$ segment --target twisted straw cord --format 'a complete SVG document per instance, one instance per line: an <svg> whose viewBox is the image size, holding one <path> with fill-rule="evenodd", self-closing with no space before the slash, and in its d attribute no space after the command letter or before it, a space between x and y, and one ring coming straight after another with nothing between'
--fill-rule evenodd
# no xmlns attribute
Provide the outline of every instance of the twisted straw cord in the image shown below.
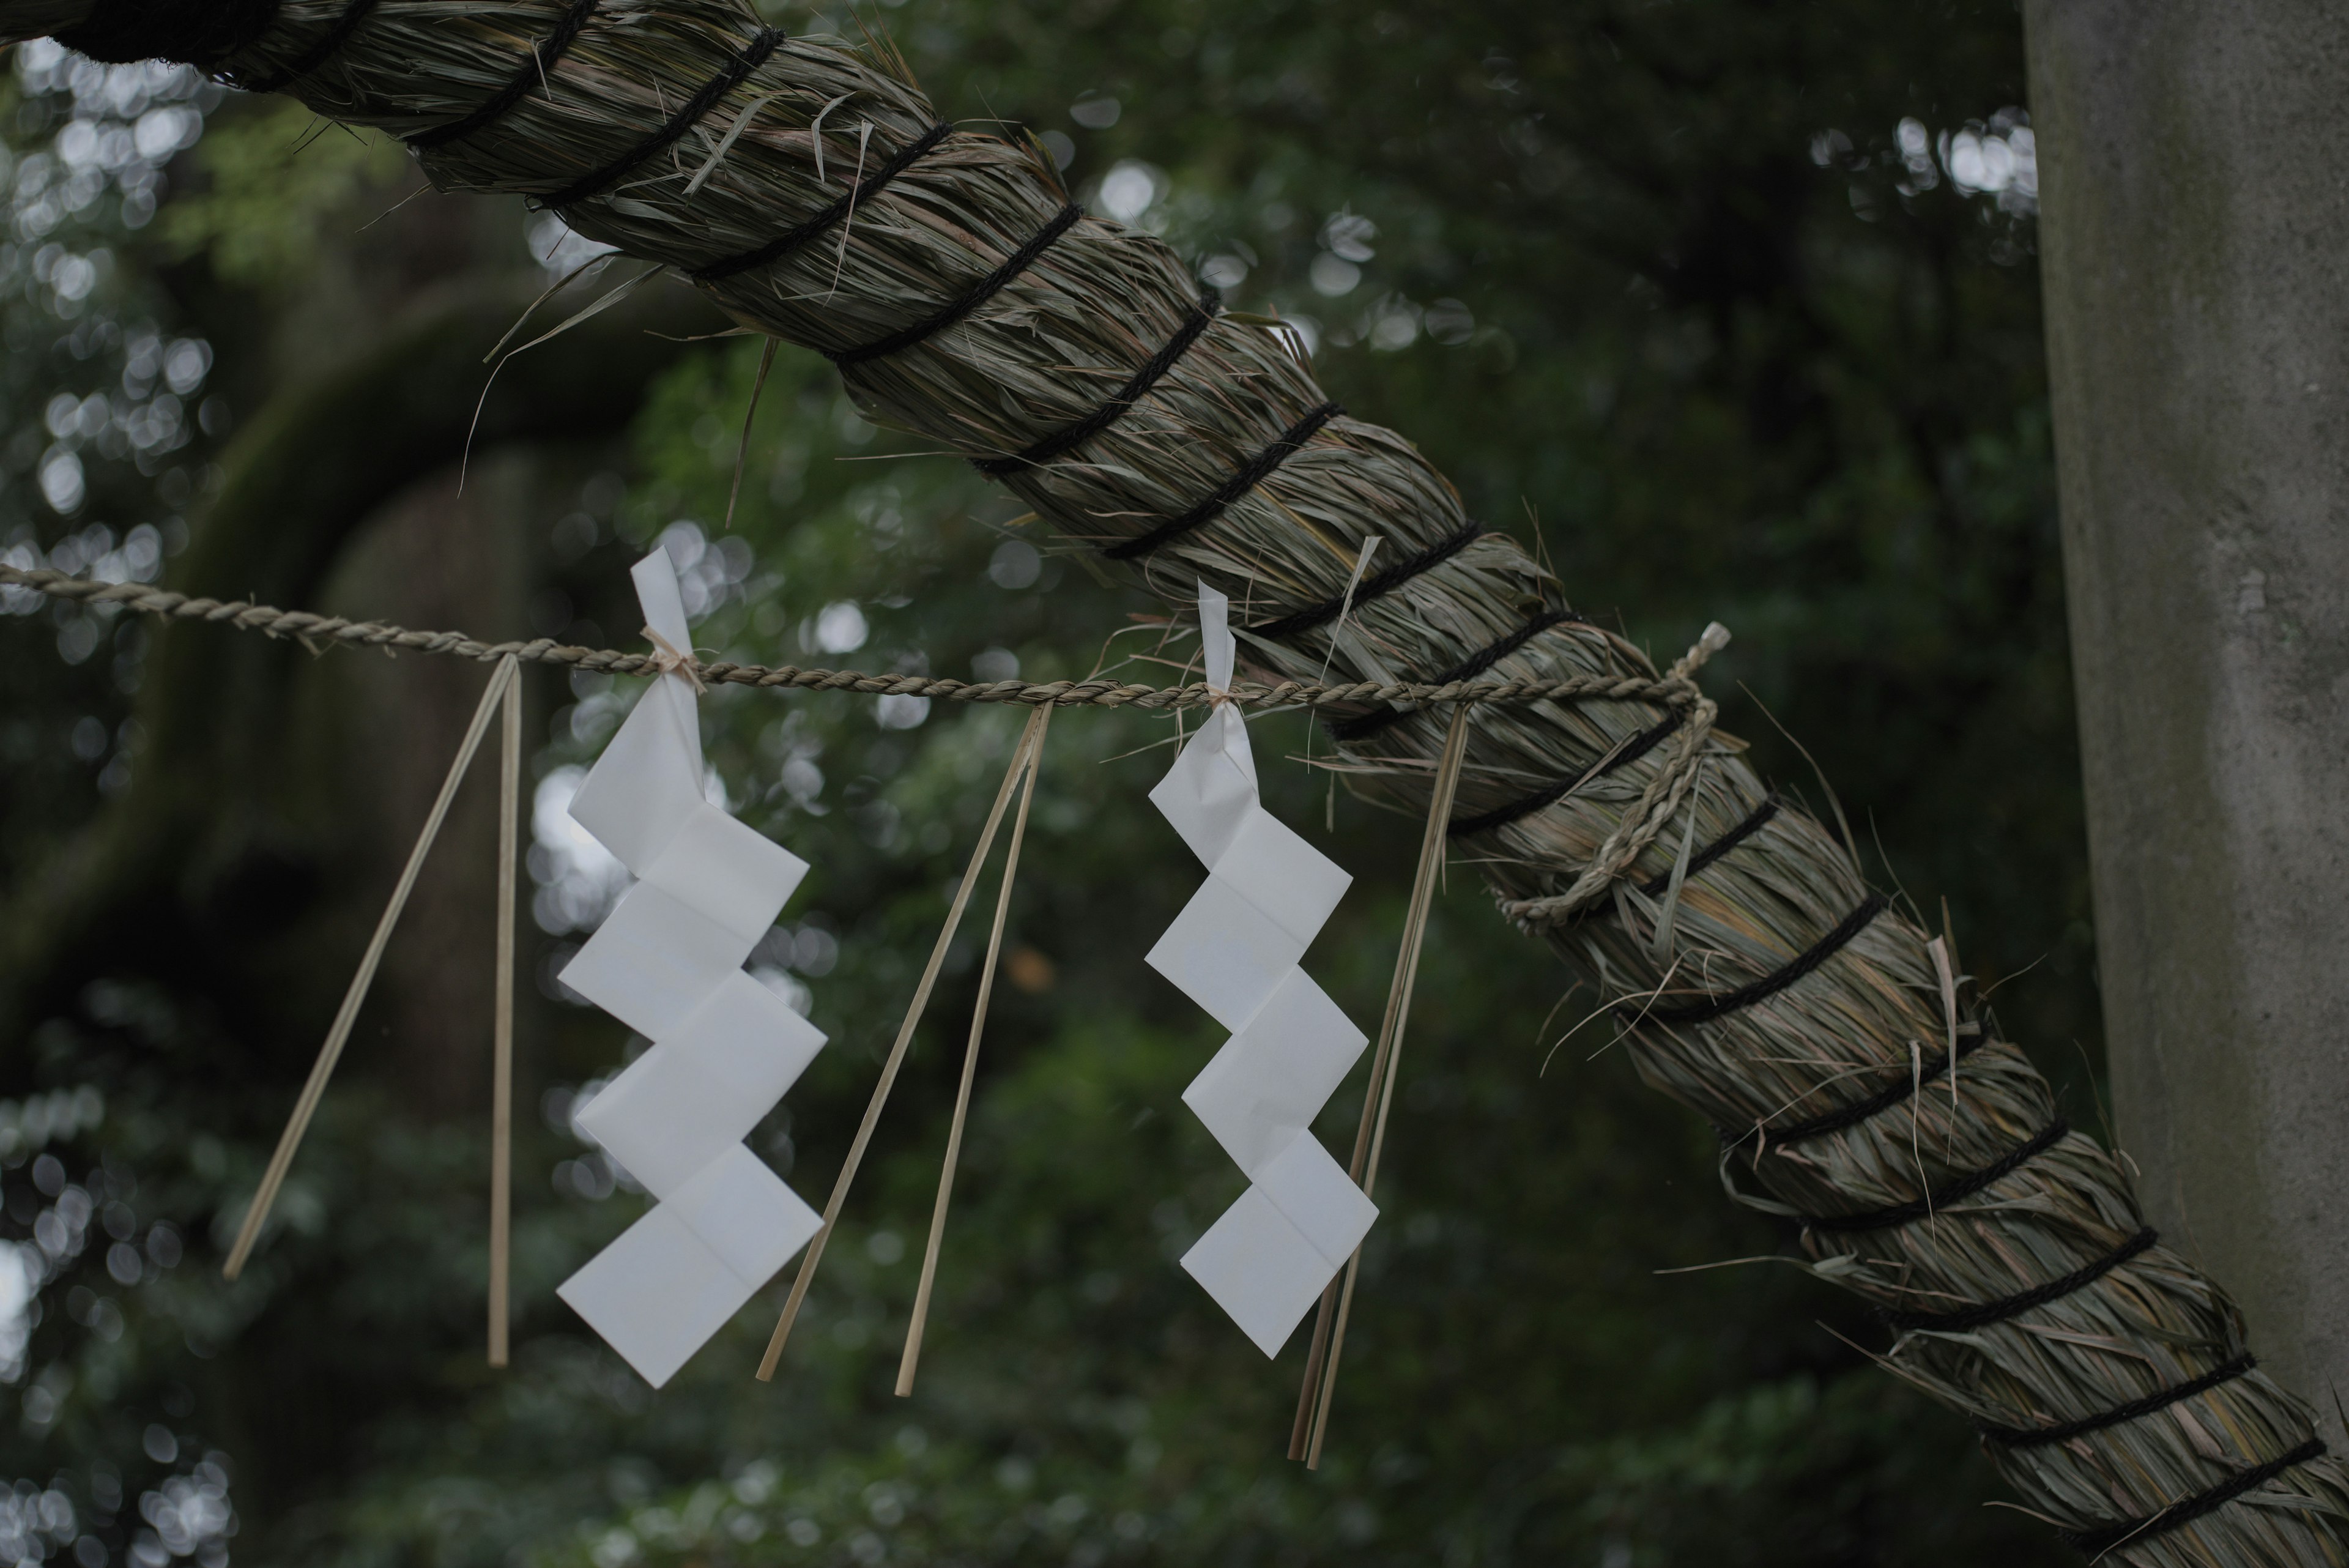
<svg viewBox="0 0 2349 1568"><path fill-rule="evenodd" d="M924 697L953 701L1064 707L1085 705L1171 711L1205 707L1225 700L1249 706L1294 708L1404 702L1414 704L1521 704L1552 701L1651 701L1710 714L1713 706L1683 673L1660 679L1578 677L1553 680L1456 681L1441 684L1280 681L1268 686L1244 682L1220 692L1200 683L1168 688L1103 680L967 682L951 679L688 659L684 662L705 680L750 686ZM398 626L186 595L134 583L110 584L47 569L26 569L0 564L0 587L18 587L63 599L293 638L311 643L340 643L452 656L486 663L505 658L610 674L653 674L667 667L667 656L564 645L549 639L486 643L461 632L414 630Z"/></svg>
<svg viewBox="0 0 2349 1568"><path fill-rule="evenodd" d="M1715 703L1702 698L1693 704L1671 758L1651 777L1634 805L1602 843L1573 883L1563 893L1529 899L1497 898L1501 912L1528 931L1567 923L1581 909L1608 892L1653 843L1678 813L1692 789L1704 755L1702 748L1718 711Z"/></svg>

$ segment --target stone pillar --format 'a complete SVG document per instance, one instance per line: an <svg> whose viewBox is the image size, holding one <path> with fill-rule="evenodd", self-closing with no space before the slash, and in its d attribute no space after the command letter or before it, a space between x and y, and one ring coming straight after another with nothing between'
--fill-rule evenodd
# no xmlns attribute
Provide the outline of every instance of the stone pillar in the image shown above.
<svg viewBox="0 0 2349 1568"><path fill-rule="evenodd" d="M2349 16L2338 0L2027 0L2026 21L2043 202L2041 243L2064 544L2093 866L2100 971L2120 1143L2137 1163L2152 1221L2233 1293L2249 1315L2253 1350L2341 1436L2333 1389L2349 1400Z"/></svg>

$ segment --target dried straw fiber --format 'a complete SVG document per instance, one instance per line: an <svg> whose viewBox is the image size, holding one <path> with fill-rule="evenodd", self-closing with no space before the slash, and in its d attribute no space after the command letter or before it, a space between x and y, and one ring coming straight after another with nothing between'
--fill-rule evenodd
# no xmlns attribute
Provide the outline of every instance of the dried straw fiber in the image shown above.
<svg viewBox="0 0 2349 1568"><path fill-rule="evenodd" d="M1509 538L1473 538L1454 490L1398 434L1328 411L1310 372L1265 324L1222 315L1197 330L1201 289L1157 239L1090 216L1053 229L1068 201L1045 160L1012 140L954 131L858 194L852 222L778 244L843 200L857 175L862 128L867 180L924 140L937 117L887 47L772 36L735 0L282 0L228 46L208 36L199 63L235 83L288 90L323 115L409 139L437 187L551 198L578 231L692 275L738 321L833 355L867 414L988 462L1070 547L1104 550L1172 606L1201 577L1232 596L1248 654L1267 679L1437 680L1490 649L1493 679L1654 676L1642 654L1606 630L1563 616L1560 587ZM1801 1234L1816 1271L1880 1306L1899 1332L1883 1364L1992 1433L1989 1449L2025 1504L2115 1563L2331 1565L2349 1561L2349 1478L2314 1446L2312 1411L2246 1363L2245 1325L2216 1282L2146 1233L2127 1175L2092 1138L2060 1127L2045 1082L1961 991L1954 1037L1927 937L1905 912L1878 904L1851 858L1811 815L1771 797L1708 707L1598 701L1475 708L1453 837L1515 916L1619 1001L1642 1077L1740 1139L1728 1167L1779 1211L1814 1217ZM136 58L191 30L154 21L180 5L127 1L0 0L0 35L50 31L102 57ZM1403 811L1423 811L1444 719L1423 711L1353 731L1359 785ZM1038 463L1004 461L1092 416L1189 327L1195 337L1122 416ZM1371 535L1377 567L1332 649L1330 605ZM944 328L885 353L884 348L990 280L1000 286ZM1223 494L1227 506L1144 552L1127 546ZM1945 1050L1953 1037L1963 1058L1952 1096Z"/></svg>

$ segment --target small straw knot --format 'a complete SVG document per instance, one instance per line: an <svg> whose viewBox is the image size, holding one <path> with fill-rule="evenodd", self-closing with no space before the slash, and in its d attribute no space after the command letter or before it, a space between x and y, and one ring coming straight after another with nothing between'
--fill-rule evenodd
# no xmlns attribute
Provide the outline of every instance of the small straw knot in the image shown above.
<svg viewBox="0 0 2349 1568"><path fill-rule="evenodd" d="M649 665L659 673L679 675L688 680L698 694L707 694L707 688L701 677L698 665L690 653L680 650L647 625L641 633L656 645L657 652L647 657Z"/></svg>

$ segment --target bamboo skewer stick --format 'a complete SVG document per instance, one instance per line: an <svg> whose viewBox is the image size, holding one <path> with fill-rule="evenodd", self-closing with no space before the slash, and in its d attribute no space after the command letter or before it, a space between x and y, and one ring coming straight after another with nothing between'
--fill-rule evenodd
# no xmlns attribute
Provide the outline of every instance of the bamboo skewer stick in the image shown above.
<svg viewBox="0 0 2349 1568"><path fill-rule="evenodd" d="M1031 712L966 872L957 888L950 909L824 1210L821 1228L809 1244L756 1375L761 1381L771 1381L842 1208L932 992L947 950L1008 805L1039 735L1049 708L1040 707Z"/></svg>
<svg viewBox="0 0 2349 1568"><path fill-rule="evenodd" d="M222 1272L225 1279L236 1280L246 1262L336 1064L390 936L460 784L499 701L515 674L516 665L508 659L494 670L450 768L357 969L247 1212Z"/></svg>
<svg viewBox="0 0 2349 1568"><path fill-rule="evenodd" d="M1014 821L973 1016L918 1286L895 1387L898 1397L911 1396L926 1324L991 992L1030 805L1039 774L1050 710L1040 708L1019 809Z"/></svg>
<svg viewBox="0 0 2349 1568"><path fill-rule="evenodd" d="M509 654L501 666L505 680L502 744L500 847L493 1064L488 1325L488 1364L495 1368L508 1365L510 1345L512 1054L516 905L521 788L522 696L518 660Z"/></svg>
<svg viewBox="0 0 2349 1568"><path fill-rule="evenodd" d="M1447 830L1467 739L1467 709L1454 711L1437 772L1421 857L1371 1083L1366 1089L1363 1128L1369 1135L1367 1160L1358 1134L1355 1173L1366 1197L1373 1195L1429 909L1444 864ZM1324 1355L1319 1343L1320 1322L1317 1320L1317 1342L1309 1369L1309 1380L1318 1375L1318 1395L1304 1459L1309 1469L1319 1469L1361 1254L1359 1245L1349 1261L1338 1295ZM1325 1293L1323 1313L1329 1312L1330 1296Z"/></svg>

